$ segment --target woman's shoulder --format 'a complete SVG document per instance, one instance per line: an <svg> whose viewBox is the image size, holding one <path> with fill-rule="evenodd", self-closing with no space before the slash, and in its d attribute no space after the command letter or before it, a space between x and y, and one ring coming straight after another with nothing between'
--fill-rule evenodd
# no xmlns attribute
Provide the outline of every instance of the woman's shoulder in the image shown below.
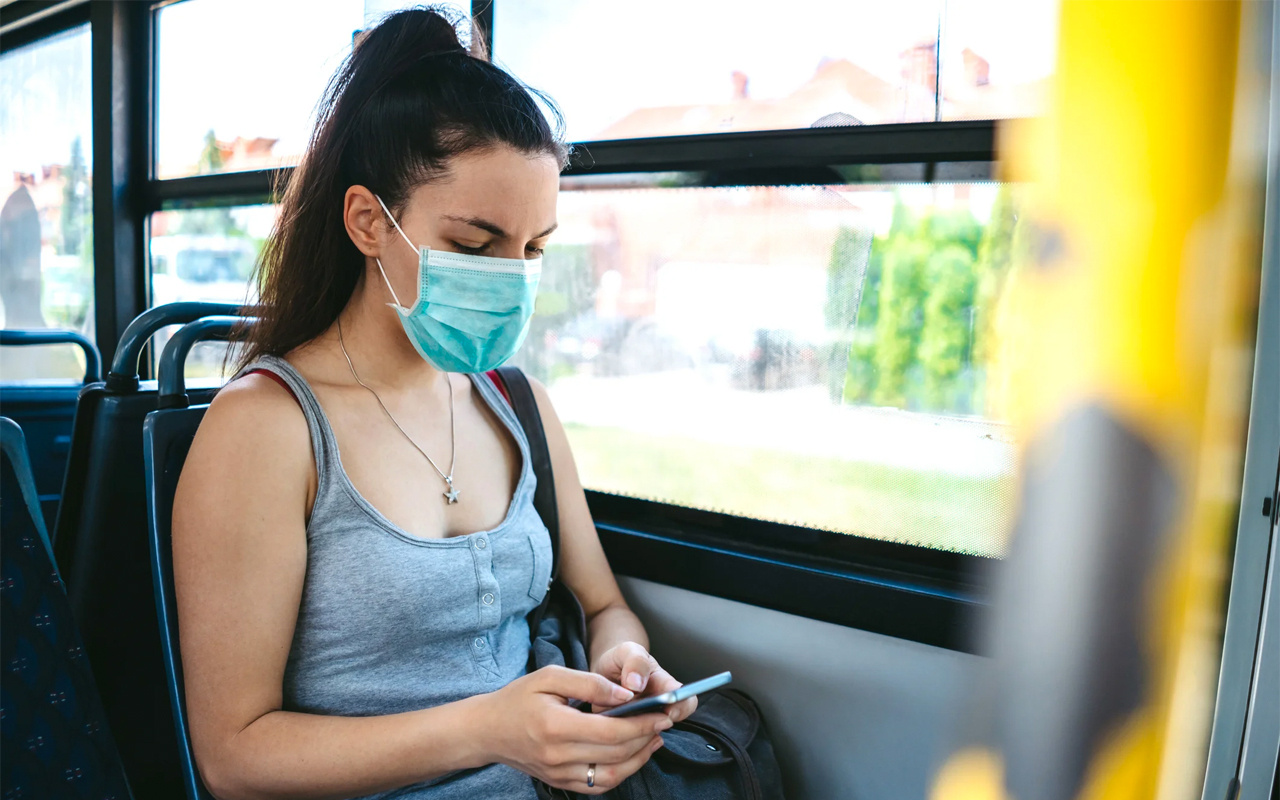
<svg viewBox="0 0 1280 800"><path fill-rule="evenodd" d="M217 413L220 417L235 418L244 421L257 417L295 417L303 419L299 406L290 389L274 372L256 369L234 378L219 390L210 405L209 414Z"/></svg>
<svg viewBox="0 0 1280 800"><path fill-rule="evenodd" d="M230 381L213 399L198 429L180 479L175 502L175 517L190 525L242 523L255 530L252 521L273 520L284 524L291 509L307 509L315 493L316 478L307 423L299 407L285 388L264 374L247 374Z"/></svg>
<svg viewBox="0 0 1280 800"><path fill-rule="evenodd" d="M310 456L310 438L307 422L298 403L287 386L272 375L261 372L252 372L237 377L221 389L213 399L197 434L197 441L216 452L225 450L298 452Z"/></svg>

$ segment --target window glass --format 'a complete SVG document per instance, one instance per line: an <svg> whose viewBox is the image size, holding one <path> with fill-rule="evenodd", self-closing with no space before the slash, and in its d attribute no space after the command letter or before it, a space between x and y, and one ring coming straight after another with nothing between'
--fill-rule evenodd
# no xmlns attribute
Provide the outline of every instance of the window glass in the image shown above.
<svg viewBox="0 0 1280 800"><path fill-rule="evenodd" d="M256 291L251 279L258 256L278 214L278 205L250 205L246 206L181 209L158 212L151 217L150 232L151 304L155 305L183 301L210 301L243 304L256 302ZM192 378L221 377L230 364L225 357L227 346L223 343L198 343L187 358L186 375ZM159 353L177 326L158 332L152 352Z"/></svg>
<svg viewBox="0 0 1280 800"><path fill-rule="evenodd" d="M943 119L988 119L1045 114L1056 55L1057 3L1049 0L946 0L942 42Z"/></svg>
<svg viewBox="0 0 1280 800"><path fill-rule="evenodd" d="M522 80L549 93L565 113L571 141L701 133L934 120L934 67L941 0L901 0L892 4L870 0L818 0L799 7L794 14L763 0L651 0L645 3L620 3L609 0L548 0L544 2L498 2L495 6L494 57Z"/></svg>
<svg viewBox="0 0 1280 800"><path fill-rule="evenodd" d="M678 188L682 176L610 176L609 182L566 180L559 203L559 229L546 251L537 307L525 345L513 362L546 383L571 440L586 488L766 520L991 556L1003 554L1005 526L1014 501L1014 440L1004 417L1001 329L1019 236L1016 187L991 183ZM151 217L152 302L186 300L257 301L247 278L278 211L275 205L169 210ZM226 346L210 342L195 347L185 370L192 379L224 376Z"/></svg>
<svg viewBox="0 0 1280 800"><path fill-rule="evenodd" d="M654 0L640 5L606 0L548 0L544 2L498 2L495 7L494 58L532 86L548 92L564 111L571 141L843 125L931 121L937 118L938 31L942 33L942 119L996 118L1040 113L1053 65L1057 6L1055 0L903 0L891 4L869 0L816 0L789 17L774 3L743 0Z"/></svg>
<svg viewBox="0 0 1280 800"><path fill-rule="evenodd" d="M517 363L545 382L569 433L585 486L596 490L798 525L986 555L1002 554L1004 523L1014 500L1012 435L1002 420L999 326L1001 304L1011 271L1017 194L1012 187L986 184L794 186L735 188L595 188L561 192L558 231L547 251L533 325Z"/></svg>
<svg viewBox="0 0 1280 800"><path fill-rule="evenodd" d="M0 55L0 174L7 183L0 209L0 317L5 328L70 328L94 339L92 232L92 190L90 36L87 24ZM0 348L4 382L83 378L85 366L82 351L73 346Z"/></svg>
<svg viewBox="0 0 1280 800"><path fill-rule="evenodd" d="M350 51L355 32L376 23L386 13L415 4L406 0L317 0L302 5L295 0L190 0L162 7L157 13L157 177L168 178L200 173L250 170L297 164L314 124L314 110L330 78ZM464 12L470 5L464 0L436 4Z"/></svg>

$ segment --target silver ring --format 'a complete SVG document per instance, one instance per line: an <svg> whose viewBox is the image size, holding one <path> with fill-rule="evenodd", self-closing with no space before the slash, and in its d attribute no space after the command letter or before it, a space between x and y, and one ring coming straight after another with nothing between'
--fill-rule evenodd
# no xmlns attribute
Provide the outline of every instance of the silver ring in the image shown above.
<svg viewBox="0 0 1280 800"><path fill-rule="evenodd" d="M596 765L592 763L588 765L587 778L586 784L589 788L593 788L595 784Z"/></svg>

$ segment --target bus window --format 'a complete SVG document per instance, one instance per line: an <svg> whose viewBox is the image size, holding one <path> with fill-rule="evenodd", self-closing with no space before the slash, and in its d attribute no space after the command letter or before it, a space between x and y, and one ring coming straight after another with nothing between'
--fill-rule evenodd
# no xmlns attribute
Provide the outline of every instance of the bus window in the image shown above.
<svg viewBox="0 0 1280 800"><path fill-rule="evenodd" d="M185 301L204 301L243 304L256 302L256 292L252 279L258 255L277 215L277 205L257 205L179 209L158 212L151 217L149 246L151 302L153 306ZM227 345L219 342L200 342L186 360L188 378L224 377L230 363L227 358ZM159 352L177 327L167 327L156 334L154 351Z"/></svg>
<svg viewBox="0 0 1280 800"><path fill-rule="evenodd" d="M6 329L68 328L94 339L94 321L91 176L93 171L90 116L90 26L80 25L64 32L0 55L0 93L6 110L0 116L0 176L13 182L4 187L0 220L0 315ZM6 348L3 357L3 381L80 380L86 371L82 351L73 345Z"/></svg>
<svg viewBox="0 0 1280 800"><path fill-rule="evenodd" d="M161 7L156 13L158 77L156 175L164 179L200 173L243 171L296 164L312 128L314 104L342 59L350 52L354 33L396 9L416 4L407 0L328 0L322 13L303 13L293 0L189 0ZM465 16L470 4L464 0L439 3ZM253 53L253 58L228 58L227 43L232 40L240 52Z"/></svg>
<svg viewBox="0 0 1280 800"><path fill-rule="evenodd" d="M559 239L548 248L537 314L517 363L545 382L568 429L585 485L599 491L788 524L991 556L1004 553L1003 533L1013 502L1014 437L1003 419L997 319L1010 269L1017 188L992 184L875 184L714 188L579 188L561 192Z"/></svg>
<svg viewBox="0 0 1280 800"><path fill-rule="evenodd" d="M548 91L565 111L571 140L584 141L674 135L1019 116L1040 112L1053 63L1057 3L1016 0L908 0L888 4L869 0L818 0L791 14L772 3L737 2L729 14L721 1L662 0L640 4L599 1L590 3L498 2L495 9L494 53L497 60L533 86ZM697 46L667 48L676 35Z"/></svg>

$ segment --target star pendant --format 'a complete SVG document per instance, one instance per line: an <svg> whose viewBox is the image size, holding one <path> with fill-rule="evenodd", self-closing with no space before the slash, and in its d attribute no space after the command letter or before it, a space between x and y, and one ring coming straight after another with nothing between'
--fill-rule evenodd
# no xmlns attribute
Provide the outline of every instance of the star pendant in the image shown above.
<svg viewBox="0 0 1280 800"><path fill-rule="evenodd" d="M458 503L459 491L450 484L449 486L449 490L443 493L446 498L448 504Z"/></svg>

